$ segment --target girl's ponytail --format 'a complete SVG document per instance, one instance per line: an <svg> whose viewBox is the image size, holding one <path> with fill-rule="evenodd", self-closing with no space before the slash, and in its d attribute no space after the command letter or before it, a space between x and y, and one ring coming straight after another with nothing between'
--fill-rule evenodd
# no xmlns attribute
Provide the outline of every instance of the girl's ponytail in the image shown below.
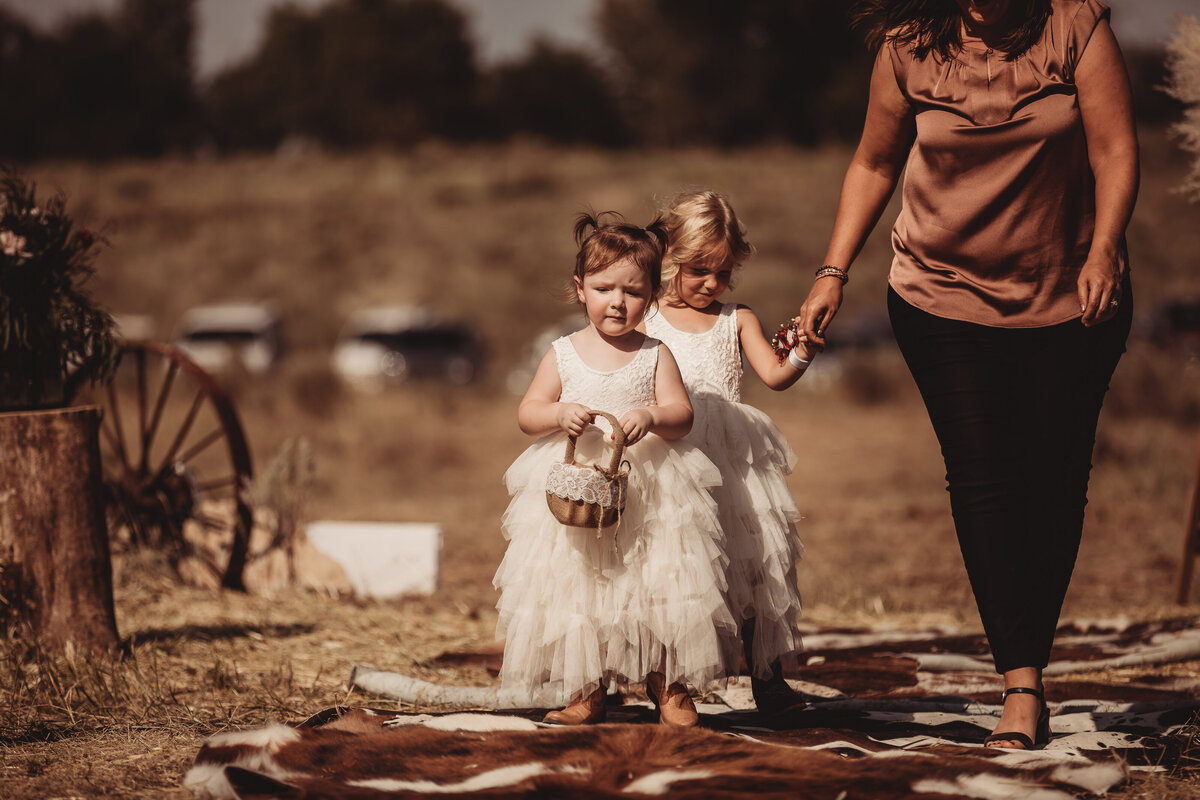
<svg viewBox="0 0 1200 800"><path fill-rule="evenodd" d="M662 213L658 213L645 229L659 244L660 249L665 251L668 241L668 230L666 221Z"/></svg>
<svg viewBox="0 0 1200 800"><path fill-rule="evenodd" d="M619 213L610 211L598 213L587 210L577 215L573 228L574 239L579 249L576 258L574 277L580 283L588 275L625 258L631 259L648 276L655 298L661 286L662 259L668 240L668 230L662 215L658 213L646 228L625 222ZM573 281L571 288L573 296L575 285Z"/></svg>
<svg viewBox="0 0 1200 800"><path fill-rule="evenodd" d="M590 209L580 213L577 217L573 227L573 235L576 246L582 249L585 243L600 227L600 219L606 216L615 215L615 212L602 212L595 214Z"/></svg>

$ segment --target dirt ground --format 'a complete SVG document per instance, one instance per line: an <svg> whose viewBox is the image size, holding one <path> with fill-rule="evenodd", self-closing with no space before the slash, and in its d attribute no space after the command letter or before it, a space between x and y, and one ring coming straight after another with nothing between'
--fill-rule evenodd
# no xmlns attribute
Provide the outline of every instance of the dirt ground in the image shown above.
<svg viewBox="0 0 1200 800"><path fill-rule="evenodd" d="M505 548L497 524L507 499L499 478L528 442L515 427L516 398L503 385L532 334L565 315L552 290L570 263L569 219L582 205L627 210L636 220L683 185L713 185L730 193L759 249L732 297L756 308L767 326L783 320L799 293L828 233L847 150L635 153L557 152L524 145L501 151L428 149L294 163L250 158L212 164L191 162L43 165L42 184L68 187L80 216L112 221L113 252L101 264L97 287L115 310L151 315L162 339L183 307L236 293L277 298L288 316L293 348L279 372L266 381L229 384L261 474L288 441L311 442L316 478L304 499L303 518L437 522L444 533L441 588L431 596L382 601L287 590L252 596L183 586L152 557L124 564L114 595L124 652L111 658L47 653L18 633L0 642L0 798L187 798L181 779L206 735L276 720L294 722L333 704L397 706L345 688L353 664L360 663L450 684L489 685L495 678L478 667L446 667L436 656L493 643L496 598L490 582ZM893 345L868 351L825 354L798 386L778 394L750 384L746 399L775 418L799 454L791 485L803 515L805 625L917 627L937 623L979 628L955 541L938 449L923 409ZM1200 614L1200 585L1181 607L1172 602L1200 436L1200 359L1151 347L1139 330L1114 380L1098 437L1083 546L1064 612L1066 618L1156 618ZM414 383L380 395L360 395L336 386L327 366L327 349L344 313L365 303L432 300L477 322L492 356L486 379L465 389ZM1169 190L1183 166L1163 137L1147 137L1142 194L1130 233L1139 303L1148 312L1163 298L1200 294L1193 263L1200 241L1193 211ZM883 225L856 267L844 321L869 320L882 304L887 242ZM1117 796L1143 799L1200 798L1195 759L1185 759L1157 777L1139 777ZM1163 668L1177 674L1200 671L1195 662Z"/></svg>
<svg viewBox="0 0 1200 800"><path fill-rule="evenodd" d="M119 629L129 651L120 660L62 659L10 640L2 665L5 710L0 723L0 797L189 797L179 783L205 735L275 720L294 722L333 704L397 708L396 702L345 689L351 666L360 663L449 684L487 685L495 679L478 667L447 667L433 661L444 652L482 647L494 641L495 597L489 581L504 548L495 523L506 501L498 476L525 443L511 421L516 399L462 398L446 415L479 419L491 434L442 444L454 452L446 464L423 464L435 474L409 481L415 519L439 521L446 531L442 588L431 597L386 601L361 601L286 590L258 597L180 586L153 558L123 567L116 592ZM801 456L791 483L805 515L803 535L808 550L800 570L808 624L912 627L940 622L974 630L979 626L956 550L934 442L918 400L905 388L883 403L852 402L835 390L811 390L778 396L756 391L752 399L777 419ZM1083 550L1065 612L1066 617L1153 617L1196 614L1200 607L1170 604L1181 539L1181 516L1198 429L1108 414L1101 437ZM1200 783L1182 768L1170 777L1141 777L1119 797L1200 797ZM424 415L434 411L405 391L390 400L414 403ZM1200 663L1171 666L1190 675ZM363 414L380 399L367 398Z"/></svg>

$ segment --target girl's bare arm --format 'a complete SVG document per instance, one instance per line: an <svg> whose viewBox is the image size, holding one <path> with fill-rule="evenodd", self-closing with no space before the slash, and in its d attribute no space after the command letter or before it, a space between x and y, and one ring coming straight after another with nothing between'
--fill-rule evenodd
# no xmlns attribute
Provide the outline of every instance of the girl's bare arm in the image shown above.
<svg viewBox="0 0 1200 800"><path fill-rule="evenodd" d="M677 364L668 347L660 344L658 348L658 360L655 378L655 406L635 410L628 413L621 421L627 437L627 443L631 444L643 438L646 433L652 432L665 439L677 439L683 437L691 430L693 419L693 409Z"/></svg>
<svg viewBox="0 0 1200 800"><path fill-rule="evenodd" d="M518 423L521 430L528 435L539 437L558 430L563 430L573 435L580 435L590 420L585 406L575 403L559 403L562 388L555 354L552 347L542 359L528 389L522 399L518 409Z"/></svg>
<svg viewBox="0 0 1200 800"><path fill-rule="evenodd" d="M737 310L738 334L742 350L751 368L769 388L779 391L786 389L796 383L803 373L790 364L786 359L781 363L764 333L759 318L749 307L739 306ZM798 357L809 362L815 354L815 348L802 341L796 348Z"/></svg>

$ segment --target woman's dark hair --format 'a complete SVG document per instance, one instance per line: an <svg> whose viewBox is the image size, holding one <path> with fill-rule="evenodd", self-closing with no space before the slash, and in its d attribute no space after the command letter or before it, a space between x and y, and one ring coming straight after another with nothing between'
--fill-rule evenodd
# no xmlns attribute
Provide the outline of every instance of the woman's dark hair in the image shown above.
<svg viewBox="0 0 1200 800"><path fill-rule="evenodd" d="M955 0L857 0L851 11L853 25L864 31L867 42L873 53L889 41L909 46L917 59L922 60L932 53L941 60L951 60L962 48L962 13ZM1051 11L1051 0L1011 0L1010 13L1019 15L1019 22L997 46L1010 61L1022 55L1040 39Z"/></svg>

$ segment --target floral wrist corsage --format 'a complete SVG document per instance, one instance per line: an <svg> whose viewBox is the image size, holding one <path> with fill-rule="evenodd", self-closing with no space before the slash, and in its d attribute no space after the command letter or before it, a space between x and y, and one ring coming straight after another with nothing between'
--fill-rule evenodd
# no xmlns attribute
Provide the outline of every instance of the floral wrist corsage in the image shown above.
<svg viewBox="0 0 1200 800"><path fill-rule="evenodd" d="M778 360L782 364L801 341L799 322L792 320L783 324L771 339L770 343Z"/></svg>

